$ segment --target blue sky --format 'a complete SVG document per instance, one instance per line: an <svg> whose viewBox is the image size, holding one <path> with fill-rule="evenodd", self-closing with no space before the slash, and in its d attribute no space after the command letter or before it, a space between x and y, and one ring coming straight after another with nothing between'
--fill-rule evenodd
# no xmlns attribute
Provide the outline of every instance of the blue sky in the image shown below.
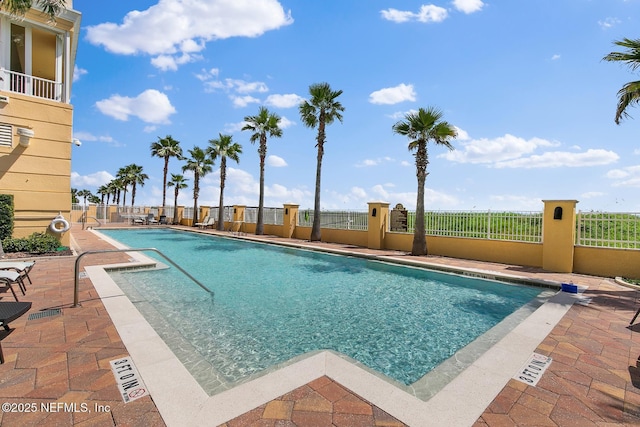
<svg viewBox="0 0 640 427"><path fill-rule="evenodd" d="M248 132L240 132L244 116L255 115L262 104L282 117L283 137L269 140L265 182L265 205L278 207L285 203L299 203L303 209L313 207L316 159L315 130L303 126L297 109L312 83L328 82L333 89L343 89L344 120L328 127L322 173L322 209L365 209L369 201L383 201L415 208L417 186L413 155L407 150L408 140L392 133L392 126L408 112L430 106L438 107L458 130L453 152L430 144L426 199L427 210L542 210L542 199L578 199L580 210L640 211L640 108L630 108L631 118L615 125L616 93L623 84L639 77L622 65L602 61L602 57L616 49L613 40L639 37L640 0L451 0L426 3L421 1L195 0L133 0L104 3L93 0L74 0L73 7L83 15L73 88L74 134L83 144L72 149L72 187L93 191L113 178L119 168L131 163L142 165L150 180L137 191L136 204L159 205L162 199L162 159L150 157L150 143L169 134L180 142L185 152L195 146L205 147L222 132L244 147L239 164L229 163L224 204L258 205L259 157ZM199 204L217 206L219 194L219 164L202 180ZM179 204L192 205L192 186L180 193ZM172 158L169 172L181 173L182 162Z"/></svg>

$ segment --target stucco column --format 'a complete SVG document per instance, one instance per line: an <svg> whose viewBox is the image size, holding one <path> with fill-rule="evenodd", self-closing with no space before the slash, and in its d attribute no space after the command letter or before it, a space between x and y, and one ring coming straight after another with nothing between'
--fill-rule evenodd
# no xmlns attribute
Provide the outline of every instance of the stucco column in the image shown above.
<svg viewBox="0 0 640 427"><path fill-rule="evenodd" d="M284 208L283 223L281 237L290 238L293 236L296 227L298 223L298 217L299 205L295 204L284 204Z"/></svg>
<svg viewBox="0 0 640 427"><path fill-rule="evenodd" d="M246 206L244 205L234 205L233 208L233 220L234 222L238 221L242 221L243 223L245 216L245 210Z"/></svg>
<svg viewBox="0 0 640 427"><path fill-rule="evenodd" d="M385 235L389 225L389 203L383 202L368 202L368 248L373 249L384 249L384 243Z"/></svg>
<svg viewBox="0 0 640 427"><path fill-rule="evenodd" d="M576 208L577 200L544 200L543 227L543 269L548 271L568 273L573 272L573 266L576 226Z"/></svg>

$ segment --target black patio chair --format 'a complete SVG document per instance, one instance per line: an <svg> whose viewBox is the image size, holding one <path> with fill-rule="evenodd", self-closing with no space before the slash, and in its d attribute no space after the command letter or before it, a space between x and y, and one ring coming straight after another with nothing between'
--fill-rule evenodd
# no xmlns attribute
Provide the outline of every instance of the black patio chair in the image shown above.
<svg viewBox="0 0 640 427"><path fill-rule="evenodd" d="M18 318L24 314L31 308L32 304L31 302L8 302L0 301L0 323L6 331L11 331L11 328L9 327L9 323ZM4 357L1 344L0 345L0 364L4 364Z"/></svg>

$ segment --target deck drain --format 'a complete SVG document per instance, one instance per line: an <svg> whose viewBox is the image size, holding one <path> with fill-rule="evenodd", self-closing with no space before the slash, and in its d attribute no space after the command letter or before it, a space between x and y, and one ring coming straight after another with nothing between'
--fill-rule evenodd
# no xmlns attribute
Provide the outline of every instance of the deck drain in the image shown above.
<svg viewBox="0 0 640 427"><path fill-rule="evenodd" d="M28 320L41 319L39 318L49 317L57 315L61 313L61 309L48 309L50 310L46 310L35 313L33 313L28 316Z"/></svg>

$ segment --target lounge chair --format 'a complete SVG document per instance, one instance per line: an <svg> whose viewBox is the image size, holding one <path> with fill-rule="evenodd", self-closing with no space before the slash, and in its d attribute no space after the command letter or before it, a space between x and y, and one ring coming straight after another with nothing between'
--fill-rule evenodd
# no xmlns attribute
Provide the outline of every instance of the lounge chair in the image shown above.
<svg viewBox="0 0 640 427"><path fill-rule="evenodd" d="M29 276L29 273L35 264L35 261L0 261L0 270L7 270L19 272L24 282L24 278L28 279L29 283L32 284L32 281Z"/></svg>
<svg viewBox="0 0 640 427"><path fill-rule="evenodd" d="M195 225L201 228L205 228L204 227L208 222L210 217L211 216L207 215L202 222L199 222L195 223Z"/></svg>
<svg viewBox="0 0 640 427"><path fill-rule="evenodd" d="M4 270L0 270L0 287L8 288L12 293L16 301L20 301L19 300L12 285L17 283L23 295L25 295L25 291L26 289L22 280L20 273L14 271Z"/></svg>
<svg viewBox="0 0 640 427"><path fill-rule="evenodd" d="M153 213L149 213L147 216L146 221L147 224L158 224L158 222L155 218L155 216Z"/></svg>
<svg viewBox="0 0 640 427"><path fill-rule="evenodd" d="M214 228L215 224L215 218L211 217L209 217L207 221L205 221L198 226L202 229L205 229L209 227Z"/></svg>
<svg viewBox="0 0 640 427"><path fill-rule="evenodd" d="M32 304L31 302L4 302L0 301L0 323L6 331L10 331L9 323L18 318L24 314L31 308ZM0 346L0 364L4 364L4 358L1 345Z"/></svg>

